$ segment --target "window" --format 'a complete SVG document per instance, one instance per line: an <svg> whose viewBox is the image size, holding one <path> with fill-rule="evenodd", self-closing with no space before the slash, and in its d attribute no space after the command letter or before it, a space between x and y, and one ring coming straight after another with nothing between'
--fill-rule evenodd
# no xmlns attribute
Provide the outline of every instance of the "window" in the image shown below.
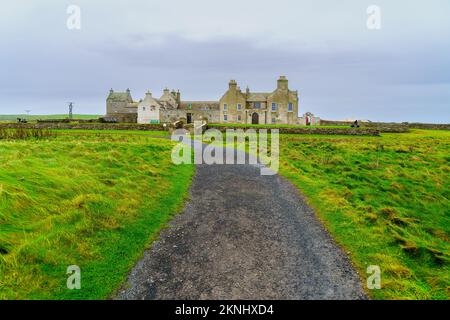
<svg viewBox="0 0 450 320"><path fill-rule="evenodd" d="M224 115L224 121L227 121L228 119L227 115L225 113Z"/></svg>
<svg viewBox="0 0 450 320"><path fill-rule="evenodd" d="M276 118L272 118L272 123L276 123Z"/></svg>
<svg viewBox="0 0 450 320"><path fill-rule="evenodd" d="M143 111L146 111L146 107L144 105L142 108Z"/></svg>
<svg viewBox="0 0 450 320"><path fill-rule="evenodd" d="M227 110L227 106L228 108L227 104L224 104L223 107L224 110Z"/></svg>
<svg viewBox="0 0 450 320"><path fill-rule="evenodd" d="M289 103L288 106L288 111L293 111L293 103Z"/></svg>
<svg viewBox="0 0 450 320"><path fill-rule="evenodd" d="M256 102L255 101L254 106L256 109L260 109L261 107L261 103L260 102Z"/></svg>
<svg viewBox="0 0 450 320"><path fill-rule="evenodd" d="M241 104L237 104L237 110L241 110Z"/></svg>
<svg viewBox="0 0 450 320"><path fill-rule="evenodd" d="M238 121L241 121L241 115L238 115L237 118Z"/></svg>
<svg viewBox="0 0 450 320"><path fill-rule="evenodd" d="M277 109L277 104L276 103L272 103L272 111L276 111Z"/></svg>

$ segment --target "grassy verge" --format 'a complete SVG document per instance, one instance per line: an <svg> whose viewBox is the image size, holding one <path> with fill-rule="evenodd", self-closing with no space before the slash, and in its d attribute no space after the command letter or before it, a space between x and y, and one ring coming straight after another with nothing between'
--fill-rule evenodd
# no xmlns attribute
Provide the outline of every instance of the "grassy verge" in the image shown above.
<svg viewBox="0 0 450 320"><path fill-rule="evenodd" d="M0 115L0 121L16 121L18 117L19 118L24 118L28 120L47 119L63 119L68 118L68 114L64 114L44 115L34 115L18 114L14 114L8 115L10 114L6 115ZM73 114L73 119L96 119L100 117L100 115L95 115L77 114Z"/></svg>
<svg viewBox="0 0 450 320"><path fill-rule="evenodd" d="M58 136L50 139L40 140L35 139L0 141L0 299L90 299L107 298L121 284L129 270L172 215L180 209L186 196L194 170L193 166L176 166L172 164L170 156L172 145L168 140L156 139L148 132L116 132L112 133L85 131L58 131ZM81 269L81 290L68 290L66 270L69 265L78 265Z"/></svg>
<svg viewBox="0 0 450 320"><path fill-rule="evenodd" d="M379 265L382 272L382 289L368 292L372 297L378 299L450 299L450 293L450 187L450 131L414 130L410 133L384 134L379 137L330 136L280 135L280 173L289 179L306 195L311 206L315 208L318 215L335 239L348 253L364 279L368 276L365 269L370 265Z"/></svg>
<svg viewBox="0 0 450 320"><path fill-rule="evenodd" d="M286 176L305 193L336 240L349 251L352 258L362 275L366 275L367 265L379 265L382 271L382 289L370 291L374 298L400 299L450 299L450 269L450 219L449 215L450 201L449 185L450 177L450 131L419 131L405 134L384 134L381 138L341 137L318 138L283 136L281 140L280 173Z"/></svg>

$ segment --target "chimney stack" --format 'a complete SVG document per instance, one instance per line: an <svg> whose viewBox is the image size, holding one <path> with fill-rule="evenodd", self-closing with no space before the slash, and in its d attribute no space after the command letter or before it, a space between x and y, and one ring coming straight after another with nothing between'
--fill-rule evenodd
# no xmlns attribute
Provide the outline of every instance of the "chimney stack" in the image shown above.
<svg viewBox="0 0 450 320"><path fill-rule="evenodd" d="M277 89L284 90L288 90L288 81L286 77L284 76L280 76L279 80L277 82Z"/></svg>
<svg viewBox="0 0 450 320"><path fill-rule="evenodd" d="M181 103L181 95L180 90L177 90L176 96L177 104L180 105Z"/></svg>
<svg viewBox="0 0 450 320"><path fill-rule="evenodd" d="M237 82L234 80L230 80L229 85L229 89L235 91L237 87Z"/></svg>

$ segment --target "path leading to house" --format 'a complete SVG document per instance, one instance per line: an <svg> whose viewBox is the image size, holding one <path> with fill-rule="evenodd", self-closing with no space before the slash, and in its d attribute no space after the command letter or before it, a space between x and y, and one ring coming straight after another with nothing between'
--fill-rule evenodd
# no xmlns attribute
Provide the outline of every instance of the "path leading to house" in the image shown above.
<svg viewBox="0 0 450 320"><path fill-rule="evenodd" d="M334 242L306 204L304 199L290 182L277 175L261 176L259 166L248 165L199 165L191 189L191 199L182 212L174 218L167 229L163 230L160 237L145 254L132 271L125 286L117 295L118 299L366 299L357 274L344 253Z"/></svg>

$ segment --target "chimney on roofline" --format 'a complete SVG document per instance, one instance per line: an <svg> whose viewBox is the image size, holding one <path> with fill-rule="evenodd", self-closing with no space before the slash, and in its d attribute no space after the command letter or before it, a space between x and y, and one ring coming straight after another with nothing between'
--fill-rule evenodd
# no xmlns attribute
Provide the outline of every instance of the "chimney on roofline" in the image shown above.
<svg viewBox="0 0 450 320"><path fill-rule="evenodd" d="M284 76L280 76L280 77L277 82L277 89L286 90L288 90L288 81L286 77Z"/></svg>
<svg viewBox="0 0 450 320"><path fill-rule="evenodd" d="M230 80L229 85L229 89L235 91L237 87L237 82L234 80Z"/></svg>
<svg viewBox="0 0 450 320"><path fill-rule="evenodd" d="M177 90L176 96L177 104L180 104L181 102L181 95L180 90Z"/></svg>

